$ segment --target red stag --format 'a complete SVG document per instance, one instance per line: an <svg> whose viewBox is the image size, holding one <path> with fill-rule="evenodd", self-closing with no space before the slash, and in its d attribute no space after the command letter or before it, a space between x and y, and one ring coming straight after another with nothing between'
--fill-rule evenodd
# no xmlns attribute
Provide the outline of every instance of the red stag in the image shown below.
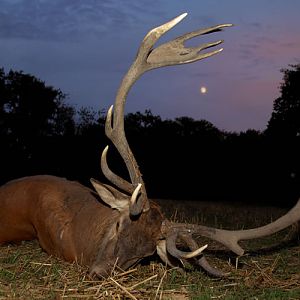
<svg viewBox="0 0 300 300"><path fill-rule="evenodd" d="M95 191L78 183L52 176L44 175L22 178L9 182L0 188L0 244L15 241L38 239L41 246L46 252L68 261L74 261L89 266L91 276L109 276L114 266L126 269L135 264L145 257L157 252L163 261L171 265L182 260L191 260L215 276L224 276L222 272L210 266L201 252L208 246L199 247L192 235L204 236L220 242L238 255L242 255L245 251L238 245L238 241L257 238L272 234L291 225L300 220L300 201L288 213L272 223L255 229L232 231L210 228L202 225L174 223L165 218L156 204L148 200L145 186L137 163L127 142L124 130L124 108L126 96L134 82L146 71L164 66L190 63L219 53L222 49L201 53L202 50L219 45L222 41L203 44L196 47L185 47L184 43L193 37L218 31L232 24L224 24L191 32L154 48L155 44L161 36L172 28L187 15L183 14L174 19L150 31L145 37L138 51L136 58L122 82L117 94L114 108L109 109L106 121L105 132L123 158L129 173L131 182L123 179L109 169L106 158L109 147L104 148L101 159L101 167L104 174L115 187L90 179ZM187 246L192 252L184 252L178 249L176 245L179 241Z"/></svg>

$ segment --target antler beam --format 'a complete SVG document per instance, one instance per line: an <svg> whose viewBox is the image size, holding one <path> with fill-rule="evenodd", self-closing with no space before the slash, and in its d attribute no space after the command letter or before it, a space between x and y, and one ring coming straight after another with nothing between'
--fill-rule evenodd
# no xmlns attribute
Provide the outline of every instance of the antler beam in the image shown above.
<svg viewBox="0 0 300 300"><path fill-rule="evenodd" d="M220 44L224 41L221 40L210 43L203 44L196 47L187 47L183 44L188 40L201 35L219 31L226 27L232 26L232 24L224 24L188 33L155 48L153 48L155 44L163 34L164 34L185 18L188 14L184 13L168 22L151 30L144 38L139 49L135 60L124 77L122 81L116 97L114 108L110 108L107 115L105 131L107 136L112 142L122 157L128 170L131 181L131 183L121 178L110 170L107 164L107 148L103 152L101 160L101 167L104 174L111 182L124 191L131 193L135 189L138 184L142 184L141 188L141 192L136 202L130 206L130 211L131 215L138 215L143 211L148 211L149 205L146 190L139 167L129 146L125 135L124 126L124 109L126 98L132 86L143 73L152 69L167 66L194 62L216 54L222 51L222 48L206 53L201 53L201 51Z"/></svg>

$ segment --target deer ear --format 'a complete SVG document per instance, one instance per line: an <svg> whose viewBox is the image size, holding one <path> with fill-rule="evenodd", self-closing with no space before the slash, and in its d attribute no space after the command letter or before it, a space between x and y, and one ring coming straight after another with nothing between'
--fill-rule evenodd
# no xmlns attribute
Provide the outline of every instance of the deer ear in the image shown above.
<svg viewBox="0 0 300 300"><path fill-rule="evenodd" d="M129 201L125 197L129 197L124 194L118 191L114 188L101 183L95 179L91 178L90 181L101 199L103 201L112 208L117 210L121 212L127 209L128 211L129 207Z"/></svg>

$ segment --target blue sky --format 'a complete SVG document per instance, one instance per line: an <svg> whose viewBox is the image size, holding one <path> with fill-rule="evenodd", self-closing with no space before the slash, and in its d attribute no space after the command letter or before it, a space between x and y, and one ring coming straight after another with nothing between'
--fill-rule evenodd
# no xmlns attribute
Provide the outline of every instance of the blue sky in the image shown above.
<svg viewBox="0 0 300 300"><path fill-rule="evenodd" d="M90 106L96 109L107 109L113 102L119 84L134 58L140 43L146 33L153 28L184 12L189 14L185 19L162 38L162 42L202 27L206 27L222 23L234 23L235 27L197 39L196 44L220 39L224 39L224 51L218 55L192 64L158 69L145 74L135 85L129 95L126 107L127 112L143 111L148 109L164 118L174 118L180 116L189 116L196 119L206 119L221 129L233 131L246 130L250 128L261 130L265 128L270 117L274 99L279 96L279 86L282 79L281 69L300 62L300 0L255 0L249 1L225 0L160 0L156 1L144 0L121 1L117 0L0 0L0 68L19 70L32 74L68 94L68 102L78 108L82 106ZM208 91L205 95L199 92L201 86L206 86Z"/></svg>

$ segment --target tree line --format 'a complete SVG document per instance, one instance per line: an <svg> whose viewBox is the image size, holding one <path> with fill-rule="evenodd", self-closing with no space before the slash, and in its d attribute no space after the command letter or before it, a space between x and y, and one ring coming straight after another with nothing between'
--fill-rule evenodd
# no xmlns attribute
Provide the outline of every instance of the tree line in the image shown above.
<svg viewBox="0 0 300 300"><path fill-rule="evenodd" d="M150 111L130 113L125 116L125 129L127 138L140 167L150 197L157 198L252 201L282 205L291 205L300 194L300 162L299 158L300 142L300 65L294 65L282 70L283 80L280 88L281 96L274 100L273 111L265 131L248 130L244 132L228 132L220 130L207 120L197 120L187 117L164 120ZM104 133L105 114L103 110L96 111L88 107L83 107L77 110L67 102L67 96L60 90L50 86L33 76L19 71L10 71L5 73L4 69L0 69L0 164L1 168L0 179L1 184L11 179L37 174L50 174L65 177L89 185L89 178L94 177L106 182L100 170L100 159L101 151L109 142ZM114 171L124 177L129 177L124 164L116 151L111 147L108 158L109 164Z"/></svg>

